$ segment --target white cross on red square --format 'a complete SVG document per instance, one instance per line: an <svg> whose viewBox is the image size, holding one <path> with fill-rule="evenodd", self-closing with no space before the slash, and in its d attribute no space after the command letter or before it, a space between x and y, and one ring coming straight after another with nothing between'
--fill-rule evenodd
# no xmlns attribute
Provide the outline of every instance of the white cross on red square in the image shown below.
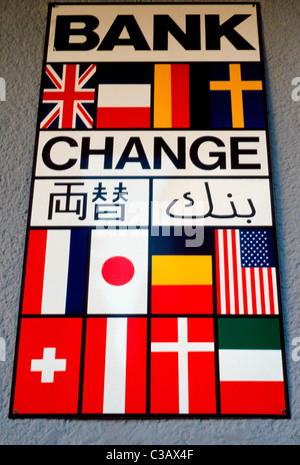
<svg viewBox="0 0 300 465"><path fill-rule="evenodd" d="M31 364L31 371L41 371L41 383L53 383L54 379L54 373L57 371L66 371L66 359L55 359L56 348L44 348L43 353L43 359L32 359Z"/></svg>

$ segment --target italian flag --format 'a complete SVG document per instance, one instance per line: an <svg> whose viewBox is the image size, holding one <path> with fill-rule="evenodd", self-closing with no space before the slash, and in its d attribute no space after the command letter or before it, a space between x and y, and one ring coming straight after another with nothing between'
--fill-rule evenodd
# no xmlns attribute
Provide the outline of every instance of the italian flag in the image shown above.
<svg viewBox="0 0 300 465"><path fill-rule="evenodd" d="M284 415L286 411L282 354L280 339L279 319L261 318L249 318L227 317L219 319L218 325L219 347L221 414L229 414Z"/></svg>

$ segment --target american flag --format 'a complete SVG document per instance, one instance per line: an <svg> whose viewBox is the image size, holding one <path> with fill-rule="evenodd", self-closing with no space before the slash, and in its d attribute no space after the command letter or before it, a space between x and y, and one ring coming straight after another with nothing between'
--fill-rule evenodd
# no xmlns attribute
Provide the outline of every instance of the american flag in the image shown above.
<svg viewBox="0 0 300 465"><path fill-rule="evenodd" d="M218 309L218 314L236 314L271 315L278 314L277 282L273 244L272 231L268 230L225 230L216 230L216 254Z"/></svg>
<svg viewBox="0 0 300 465"><path fill-rule="evenodd" d="M62 65L62 70L57 67L48 64L45 70L47 81L49 84L50 88L45 88L43 92L43 106L46 112L43 116L41 124L41 129L47 129L53 127L61 129L75 128L79 127L88 128L93 128L93 119L87 108L88 104L93 104L95 99L95 92L94 88L87 87L96 71L96 65L92 64L86 69L82 69L79 64L68 64Z"/></svg>

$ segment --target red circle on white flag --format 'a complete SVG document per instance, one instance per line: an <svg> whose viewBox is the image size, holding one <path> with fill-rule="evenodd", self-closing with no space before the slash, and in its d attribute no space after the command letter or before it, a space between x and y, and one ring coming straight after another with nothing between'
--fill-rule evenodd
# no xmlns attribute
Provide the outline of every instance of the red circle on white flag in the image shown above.
<svg viewBox="0 0 300 465"><path fill-rule="evenodd" d="M109 284L116 286L121 286L127 284L133 277L135 271L133 263L127 258L122 256L115 256L106 260L103 265L102 270L102 275L105 281Z"/></svg>

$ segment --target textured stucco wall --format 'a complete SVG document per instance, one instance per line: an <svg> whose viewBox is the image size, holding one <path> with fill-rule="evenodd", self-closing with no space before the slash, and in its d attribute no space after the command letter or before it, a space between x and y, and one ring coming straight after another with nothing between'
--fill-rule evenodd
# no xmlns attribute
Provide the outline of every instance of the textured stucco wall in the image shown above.
<svg viewBox="0 0 300 465"><path fill-rule="evenodd" d="M0 76L6 80L6 102L0 102L0 158L1 218L0 225L1 241L0 245L1 261L0 286L0 336L5 343L5 358L2 350L0 357L0 445L35 444L45 445L64 444L171 445L284 444L300 444L300 359L298 362L297 337L300 341L299 280L299 232L298 227L300 220L299 186L300 164L299 119L300 103L292 99L292 79L300 75L300 49L299 44L300 4L298 0L262 0L261 5L271 151L281 279L283 310L291 415L291 420L194 420L98 421L28 419L18 420L8 419L8 415L24 248L36 124L48 5L48 0L0 0Z"/></svg>

